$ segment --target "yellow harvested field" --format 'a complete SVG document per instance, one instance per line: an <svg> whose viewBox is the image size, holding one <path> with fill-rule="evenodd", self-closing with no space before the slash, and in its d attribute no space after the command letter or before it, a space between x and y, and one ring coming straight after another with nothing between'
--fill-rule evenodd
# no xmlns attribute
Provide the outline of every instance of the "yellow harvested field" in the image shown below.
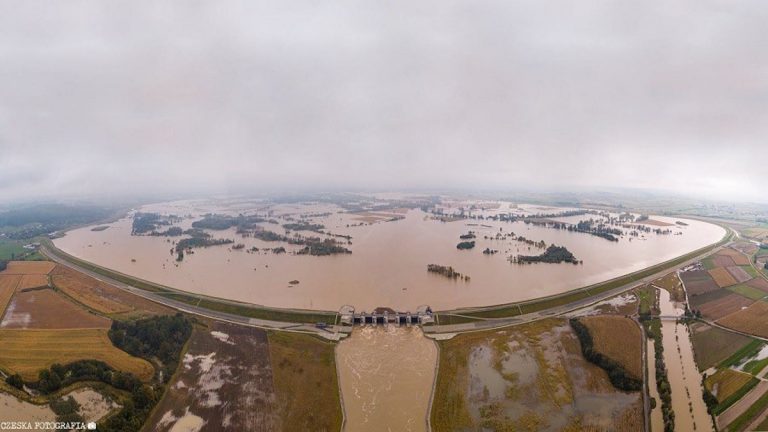
<svg viewBox="0 0 768 432"><path fill-rule="evenodd" d="M626 371L638 379L642 379L642 337L640 329L633 320L620 316L605 315L585 317L579 320L586 325L592 338L595 350L622 365Z"/></svg>
<svg viewBox="0 0 768 432"><path fill-rule="evenodd" d="M54 286L77 301L92 309L105 314L120 313L131 311L133 309L131 306L109 299L111 292L118 289L83 274L59 266L51 277Z"/></svg>
<svg viewBox="0 0 768 432"><path fill-rule="evenodd" d="M721 288L737 284L739 282L723 267L718 267L708 271L717 284Z"/></svg>
<svg viewBox="0 0 768 432"><path fill-rule="evenodd" d="M22 277L23 276L17 275L10 275L0 274L0 318L4 314L5 310L13 295Z"/></svg>
<svg viewBox="0 0 768 432"><path fill-rule="evenodd" d="M748 307L737 312L731 314L717 321L718 324L736 330L763 337L768 337L768 319L765 318L768 316L768 303L761 301L757 301Z"/></svg>
<svg viewBox="0 0 768 432"><path fill-rule="evenodd" d="M79 360L93 359L103 361L118 370L132 373L144 381L150 380L154 372L152 365L145 360L130 355L114 346L109 339L106 329L69 329L65 330L9 329L0 329L0 367L7 372L18 373L26 380L37 380L39 371L49 367L55 363L65 364Z"/></svg>
<svg viewBox="0 0 768 432"><path fill-rule="evenodd" d="M730 369L722 369L710 376L708 376L705 383L708 390L714 394L719 402L722 402L741 388L752 379L752 376L746 373Z"/></svg>
<svg viewBox="0 0 768 432"><path fill-rule="evenodd" d="M48 276L44 274L28 274L22 276L19 284L16 290L22 290L26 289L31 288L43 287L48 285Z"/></svg>
<svg viewBox="0 0 768 432"><path fill-rule="evenodd" d="M6 270L1 273L6 274L40 274L47 275L55 267L55 263L48 261L9 261Z"/></svg>

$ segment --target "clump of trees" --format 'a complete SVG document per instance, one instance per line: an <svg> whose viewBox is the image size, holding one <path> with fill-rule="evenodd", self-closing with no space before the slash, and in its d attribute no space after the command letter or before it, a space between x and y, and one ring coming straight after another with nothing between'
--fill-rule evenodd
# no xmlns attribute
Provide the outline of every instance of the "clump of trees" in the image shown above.
<svg viewBox="0 0 768 432"><path fill-rule="evenodd" d="M58 398L50 401L49 406L53 412L57 415L56 421L60 422L69 423L84 422L84 418L79 413L80 405L71 395L66 398Z"/></svg>
<svg viewBox="0 0 768 432"><path fill-rule="evenodd" d="M8 376L7 376L5 380L7 384L18 389L23 389L24 383L20 375L18 374L13 374Z"/></svg>
<svg viewBox="0 0 768 432"><path fill-rule="evenodd" d="M536 263L540 262L549 263L555 263L568 262L574 264L580 263L582 261L577 260L573 254L563 246L550 245L545 252L539 255L518 255L512 259L513 262L522 263Z"/></svg>
<svg viewBox="0 0 768 432"><path fill-rule="evenodd" d="M76 382L83 381L99 381L130 393L130 398L125 401L121 411L111 416L97 427L101 431L139 431L162 393L161 389L141 382L138 378L131 374L115 370L102 361L92 360L80 360L66 365L54 364L48 369L40 370L38 381L25 384L43 394L52 394ZM54 399L51 403L51 408L57 415L57 421L81 421L77 413L79 406L68 399Z"/></svg>
<svg viewBox="0 0 768 432"><path fill-rule="evenodd" d="M7 267L7 261L5 260L0 260L0 271L2 271L6 269Z"/></svg>
<svg viewBox="0 0 768 432"><path fill-rule="evenodd" d="M460 239L465 240L473 239L477 237L473 231L470 231L466 234L460 235Z"/></svg>
<svg viewBox="0 0 768 432"><path fill-rule="evenodd" d="M592 363L600 367L606 371L613 386L620 390L627 391L639 391L642 387L642 380L635 377L628 373L624 367L618 363L610 359L594 349L593 339L587 327L576 318L571 318L569 321L580 342L583 356Z"/></svg>
<svg viewBox="0 0 768 432"><path fill-rule="evenodd" d="M297 223L289 223L282 225L284 229L291 231L310 231L319 232L325 228L323 224L313 224L306 222L302 221Z"/></svg>
<svg viewBox="0 0 768 432"><path fill-rule="evenodd" d="M458 243L456 247L460 250L467 250L471 249L475 247L475 241L465 241Z"/></svg>
<svg viewBox="0 0 768 432"><path fill-rule="evenodd" d="M334 240L328 239L320 241L307 241L307 245L296 253L299 255L303 255L324 256L338 254L350 254L353 252L345 247L338 245Z"/></svg>
<svg viewBox="0 0 768 432"><path fill-rule="evenodd" d="M176 216L166 216L156 213L150 213L138 212L133 215L132 230L131 235L163 235L157 232L157 229L162 226L166 226L170 225L174 222L180 220L180 218Z"/></svg>
<svg viewBox="0 0 768 432"><path fill-rule="evenodd" d="M464 281L470 281L470 276L461 273L456 271L452 266L446 266L435 264L427 264L427 272L438 274L452 279L460 279Z"/></svg>
<svg viewBox="0 0 768 432"><path fill-rule="evenodd" d="M178 313L172 316L160 316L142 319L131 322L125 322L113 321L109 336L115 346L133 355L145 358L151 361L158 360L163 363L163 380L167 381L176 369L180 352L192 332L192 322L182 314Z"/></svg>
<svg viewBox="0 0 768 432"><path fill-rule="evenodd" d="M664 432L672 432L675 430L675 414L672 408L671 395L671 387L668 379L666 365L663 357L664 349L661 331L661 323L659 319L647 319L641 315L641 320L646 330L646 334L653 339L655 359L655 376L657 385L657 389L661 400L661 406L664 424Z"/></svg>

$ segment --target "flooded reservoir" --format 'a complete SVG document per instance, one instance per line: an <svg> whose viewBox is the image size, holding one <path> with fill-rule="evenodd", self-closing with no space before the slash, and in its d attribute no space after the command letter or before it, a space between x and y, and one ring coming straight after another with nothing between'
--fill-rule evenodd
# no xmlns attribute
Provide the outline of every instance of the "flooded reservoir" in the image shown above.
<svg viewBox="0 0 768 432"><path fill-rule="evenodd" d="M385 306L408 312L425 303L437 310L471 306L486 306L541 297L585 286L636 271L719 241L725 232L721 227L699 221L653 216L638 234L637 225L630 228L618 226L622 233L613 241L586 233L529 223L522 219L544 213L565 214L566 209L499 202L480 204L467 201L444 203L438 209L399 208L376 212L350 212L337 205L322 203L278 204L246 202L186 201L143 206L139 211L178 216L170 226L186 231L207 215L262 215L265 221L254 228L286 240L296 235L313 236L334 242L351 252L318 256L302 253L303 246L240 232L234 227L203 230L210 238L233 241L227 244L189 249L179 262L173 247L186 236L132 235L132 219L130 215L106 226L79 228L55 240L55 246L77 257L146 280L192 292L268 306L330 310L349 304L360 311ZM514 264L509 260L519 255L536 256L544 252L542 245L565 246L579 262ZM537 218L548 223L574 224L603 216L589 215ZM426 271L429 263L449 267L468 278L451 277ZM462 250L457 247L463 236L472 240L474 247ZM441 216L460 211L466 216ZM664 230L667 234L657 234L651 230ZM500 220L511 215L515 221ZM316 231L295 231L307 227Z"/></svg>
<svg viewBox="0 0 768 432"><path fill-rule="evenodd" d="M437 356L437 344L424 336L418 327L403 327L387 326L379 327L365 326L354 330L351 336L340 343L336 349L337 364L346 419L345 431L389 432L394 431L426 431L431 391L433 386Z"/></svg>
<svg viewBox="0 0 768 432"><path fill-rule="evenodd" d="M665 319L662 323L662 338L664 349L664 358L671 390L672 407L675 413L675 424L676 430L694 431L711 431L715 429L703 399L701 384L702 378L695 363L688 327L673 320ZM669 292L663 289L659 289L659 305L662 316L682 316L684 311L671 301Z"/></svg>

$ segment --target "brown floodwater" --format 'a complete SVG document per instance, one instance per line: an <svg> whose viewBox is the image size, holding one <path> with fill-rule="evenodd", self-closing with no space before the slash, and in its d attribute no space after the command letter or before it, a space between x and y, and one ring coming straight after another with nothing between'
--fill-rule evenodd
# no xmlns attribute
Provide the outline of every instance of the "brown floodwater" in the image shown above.
<svg viewBox="0 0 768 432"><path fill-rule="evenodd" d="M56 246L75 256L124 273L187 291L269 306L334 310L346 304L353 305L360 311L386 306L405 311L426 304L438 309L491 305L542 297L599 282L650 266L718 241L725 233L719 226L686 219L687 226L664 226L681 235L645 234L645 238L622 237L619 242L611 242L595 236L529 225L488 220L463 220L440 222L418 209L406 211L360 215L342 212L339 207L329 204L270 205L259 202L241 202L236 205L205 201L183 201L145 206L141 210L188 216L178 225L186 229L197 218L208 212L233 214L272 211L276 217L306 215L327 212L332 214L306 219L314 223L321 223L334 234L352 236L351 254L320 257L290 254L300 247L238 236L233 230L211 231L214 236L233 239L247 249L286 246L288 254L249 253L222 246L196 249L179 264L170 252L173 240L165 237L131 236L131 218L121 219L102 231L93 231L88 227L73 230L55 241ZM511 232L535 241L566 246L583 264L541 264L523 265L509 263L507 256L520 254L537 255L543 251L514 240L485 240L484 236L494 236L499 232L507 234ZM498 202L496 207L473 212L485 216L508 212L533 213L549 209ZM428 264L451 265L455 270L471 277L470 281L453 280L425 271ZM477 246L469 251L458 250L459 235L475 230ZM281 226L265 223L265 228L282 233ZM559 218L570 223L593 216ZM492 256L481 253L486 247L500 251ZM681 220L654 216L653 219L672 223ZM405 216L401 220L387 221L387 216ZM296 279L300 284L288 284Z"/></svg>
<svg viewBox="0 0 768 432"><path fill-rule="evenodd" d="M703 398L701 383L702 377L695 363L692 345L687 326L672 320L662 320L662 338L664 349L664 358L671 390L672 407L675 413L675 430L694 431L714 431L714 426L708 413ZM683 310L670 300L670 295L667 290L659 289L659 303L662 316L679 316L683 314Z"/></svg>
<svg viewBox="0 0 768 432"><path fill-rule="evenodd" d="M434 383L437 349L435 342L425 337L418 327L401 327L389 326L377 327L368 326L355 329L350 337L340 342L336 349L337 364L346 419L345 431L391 432L396 431L426 431L431 391Z"/></svg>

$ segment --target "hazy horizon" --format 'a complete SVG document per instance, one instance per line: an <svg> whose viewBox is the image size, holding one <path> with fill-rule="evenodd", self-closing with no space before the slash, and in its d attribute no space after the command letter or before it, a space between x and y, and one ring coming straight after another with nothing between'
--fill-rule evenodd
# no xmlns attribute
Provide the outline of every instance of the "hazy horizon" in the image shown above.
<svg viewBox="0 0 768 432"><path fill-rule="evenodd" d="M432 0L418 3L340 2L324 4L309 2L274 3L235 1L194 4L170 2L42 2L4 1L0 7L0 202L68 197L244 193L277 190L390 190L567 191L644 190L725 201L767 202L764 140L768 135L768 53L763 44L768 5L763 2L592 2L583 4L497 1L470 2Z"/></svg>

